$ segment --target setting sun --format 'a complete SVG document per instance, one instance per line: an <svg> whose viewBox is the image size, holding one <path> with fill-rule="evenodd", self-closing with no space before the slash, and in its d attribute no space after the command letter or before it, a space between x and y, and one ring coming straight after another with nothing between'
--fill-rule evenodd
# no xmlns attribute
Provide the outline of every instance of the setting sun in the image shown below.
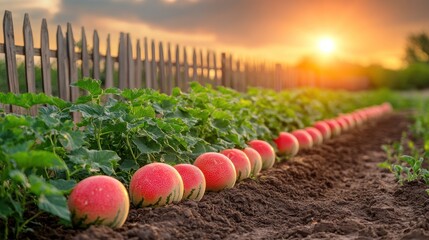
<svg viewBox="0 0 429 240"><path fill-rule="evenodd" d="M324 54L329 54L333 52L335 48L335 43L332 38L326 37L319 39L318 44L319 51L320 51Z"/></svg>

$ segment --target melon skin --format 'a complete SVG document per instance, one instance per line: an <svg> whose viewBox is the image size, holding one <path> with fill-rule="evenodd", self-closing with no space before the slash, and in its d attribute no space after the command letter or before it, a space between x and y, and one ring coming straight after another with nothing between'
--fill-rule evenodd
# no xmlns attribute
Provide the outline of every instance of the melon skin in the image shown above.
<svg viewBox="0 0 429 240"><path fill-rule="evenodd" d="M246 154L242 151L238 149L226 149L220 152L220 153L224 155L229 158L232 162L235 168L237 177L236 180L238 182L250 177L251 170L251 166L250 161Z"/></svg>
<svg viewBox="0 0 429 240"><path fill-rule="evenodd" d="M300 130L296 130L291 133L293 135L296 137L299 143L299 147L302 149L308 149L313 147L313 141L311 136L307 131L299 129Z"/></svg>
<svg viewBox="0 0 429 240"><path fill-rule="evenodd" d="M293 134L286 132L280 132L279 135L274 141L276 143L279 154L283 154L289 156L287 157L292 157L294 156L298 153L299 149L299 144L298 140Z"/></svg>
<svg viewBox="0 0 429 240"><path fill-rule="evenodd" d="M139 207L157 207L166 205L170 203L178 202L182 199L184 191L184 185L181 177L178 171L173 167L164 163L151 163L142 167L135 172L130 181L129 190L131 200L134 206Z"/></svg>
<svg viewBox="0 0 429 240"><path fill-rule="evenodd" d="M343 117L339 117L334 120L340 125L341 129L341 132L345 132L349 130L349 126L347 122L345 121Z"/></svg>
<svg viewBox="0 0 429 240"><path fill-rule="evenodd" d="M257 176L260 172L262 168L262 159L260 155L255 149L248 147L246 147L243 151L247 156L249 160L251 167L250 177L257 177Z"/></svg>
<svg viewBox="0 0 429 240"><path fill-rule="evenodd" d="M127 218L130 206L128 193L123 184L114 178L100 175L101 176L91 176L79 182L73 189L68 199L68 207L71 213L71 218L73 226L80 227L87 227L91 225L104 225L113 228L119 228L124 224Z"/></svg>
<svg viewBox="0 0 429 240"><path fill-rule="evenodd" d="M316 128L312 127L308 127L303 130L307 131L311 136L313 141L313 146L320 145L323 143L323 136L321 132Z"/></svg>
<svg viewBox="0 0 429 240"><path fill-rule="evenodd" d="M343 118L347 123L349 127L350 128L352 129L356 127L357 124L355 119L351 116L353 115L348 114L346 115L344 115Z"/></svg>
<svg viewBox="0 0 429 240"><path fill-rule="evenodd" d="M222 154L213 152L208 152L202 154L195 160L194 165L200 169L203 173L206 181L206 190L211 191L218 192L222 190L234 187L237 177L235 168L232 162L229 158Z"/></svg>
<svg viewBox="0 0 429 240"><path fill-rule="evenodd" d="M264 170L270 168L274 165L275 161L275 157L276 157L274 149L268 142L260 140L253 140L248 143L248 144L251 148L255 149L260 155L262 160L262 170Z"/></svg>
<svg viewBox="0 0 429 240"><path fill-rule="evenodd" d="M331 129L327 123L323 121L319 121L319 122L314 123L313 127L319 130L321 133L325 141L331 138Z"/></svg>
<svg viewBox="0 0 429 240"><path fill-rule="evenodd" d="M197 167L191 164L179 164L174 166L180 175L183 181L184 187L184 191L182 200L191 200L200 201L204 195L206 188L206 181L204 175L201 170Z"/></svg>
<svg viewBox="0 0 429 240"><path fill-rule="evenodd" d="M334 136L339 136L341 133L341 127L338 123L338 122L332 119L325 121L327 123L331 130L331 136L336 137Z"/></svg>

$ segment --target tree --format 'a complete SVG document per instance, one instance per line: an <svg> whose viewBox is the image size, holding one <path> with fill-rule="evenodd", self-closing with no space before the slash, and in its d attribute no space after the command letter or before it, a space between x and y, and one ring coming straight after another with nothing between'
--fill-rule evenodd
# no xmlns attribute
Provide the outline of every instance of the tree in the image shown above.
<svg viewBox="0 0 429 240"><path fill-rule="evenodd" d="M427 34L425 33L418 33L416 34L412 34L408 36L407 40L406 55L405 60L406 60L408 64L419 63L424 63L429 64L429 38Z"/></svg>

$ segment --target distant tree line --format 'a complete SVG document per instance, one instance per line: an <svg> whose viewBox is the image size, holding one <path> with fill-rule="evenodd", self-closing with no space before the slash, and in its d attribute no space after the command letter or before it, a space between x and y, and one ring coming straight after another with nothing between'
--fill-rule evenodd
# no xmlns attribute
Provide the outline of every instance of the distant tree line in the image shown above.
<svg viewBox="0 0 429 240"><path fill-rule="evenodd" d="M404 58L406 66L398 70L390 70L378 65L372 65L367 68L367 74L373 86L377 88L382 87L386 87L396 89L422 89L429 88L429 38L427 33L422 32L408 35L405 51L405 56Z"/></svg>

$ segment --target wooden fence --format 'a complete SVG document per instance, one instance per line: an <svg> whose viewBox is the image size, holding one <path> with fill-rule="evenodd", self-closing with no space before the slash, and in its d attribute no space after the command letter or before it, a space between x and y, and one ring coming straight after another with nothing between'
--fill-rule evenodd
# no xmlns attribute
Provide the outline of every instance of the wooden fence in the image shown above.
<svg viewBox="0 0 429 240"><path fill-rule="evenodd" d="M134 88L153 88L165 93L170 93L173 87L179 87L186 91L189 81L197 81L203 84L209 83L215 86L221 85L233 88L239 91L243 91L250 86L258 86L279 90L283 88L283 76L284 72L280 64L256 63L249 63L238 60L234 60L231 54L222 53L218 55L213 51L205 51L194 49L190 52L188 48L177 45L166 44L145 38L142 42L138 39L134 46L130 34L121 33L119 39L118 54L114 57L111 51L110 36L108 34L105 54L100 54L100 41L97 30L93 30L92 47L89 51L85 28L82 26L79 40L77 43L70 22L66 26L65 35L61 26L57 26L56 37L57 50L51 49L46 19L42 19L40 34L40 49L34 46L33 32L28 14L25 14L22 32L23 32L24 46L15 45L15 36L11 11L5 11L3 22L4 43L0 43L0 52L5 55L8 91L15 93L25 92L20 89L17 67L17 55L24 55L26 92L36 92L35 63L35 57L40 57L42 86L42 91L49 95L53 94L53 86L57 86L58 96L63 99L73 101L77 99L80 93L77 88L70 88L70 83L77 81L79 77L90 77L103 80L103 87ZM56 79L57 83L53 85L51 73L51 68L56 69Z"/></svg>

